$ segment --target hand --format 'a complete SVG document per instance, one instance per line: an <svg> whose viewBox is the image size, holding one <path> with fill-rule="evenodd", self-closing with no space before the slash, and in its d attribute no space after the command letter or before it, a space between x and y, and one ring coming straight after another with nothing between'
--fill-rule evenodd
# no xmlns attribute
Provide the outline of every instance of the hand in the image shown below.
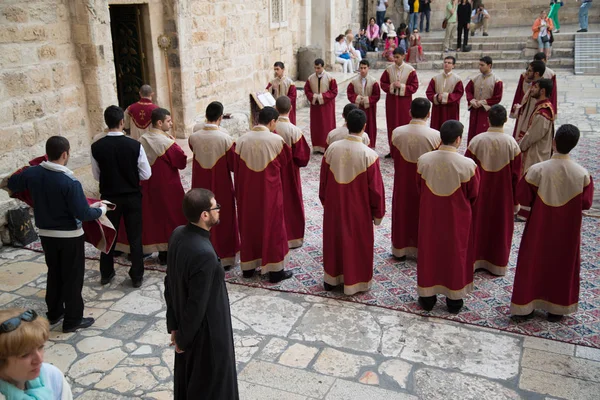
<svg viewBox="0 0 600 400"><path fill-rule="evenodd" d="M173 330L172 332L171 330L171 339L170 346L175 346L175 352L179 354L184 353L184 351L180 349L179 348L175 340L176 334L177 331Z"/></svg>
<svg viewBox="0 0 600 400"><path fill-rule="evenodd" d="M99 207L98 208L102 211L101 216L105 216L107 212L107 206L103 204Z"/></svg>
<svg viewBox="0 0 600 400"><path fill-rule="evenodd" d="M516 104L515 104L513 108L514 108L515 111L520 109L522 106L522 105L518 103Z"/></svg>

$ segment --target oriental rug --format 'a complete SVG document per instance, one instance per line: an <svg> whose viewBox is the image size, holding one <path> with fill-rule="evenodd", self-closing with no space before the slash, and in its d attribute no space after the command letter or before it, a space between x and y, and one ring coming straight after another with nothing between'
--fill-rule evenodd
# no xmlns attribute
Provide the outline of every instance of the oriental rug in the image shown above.
<svg viewBox="0 0 600 400"><path fill-rule="evenodd" d="M443 297L431 312L425 312L417 305L416 261L398 262L390 254L391 240L390 218L393 180L393 163L391 159L384 159L387 145L384 131L380 130L378 152L382 156L381 165L385 183L387 215L381 226L375 227L374 274L371 291L348 297L340 292L326 292L323 287L322 250L322 207L318 198L319 176L322 155L313 155L308 167L301 169L306 217L305 246L290 251L290 262L288 268L294 272L294 277L279 284L270 284L266 276L244 279L238 267L226 273L226 282L273 290L320 296L387 308L425 316L434 317L515 333L550 339L586 346L600 348L600 219L583 217L581 256L581 287L579 311L557 323L547 323L545 313L537 311L534 319L516 324L511 320L509 311L516 260L524 224L516 222L510 261L510 269L505 277L497 277L481 271L475 274L475 291L465 299L465 306L459 315L448 314ZM600 138L582 138L580 144L572 153L572 157L586 167L594 177L600 177ZM164 271L165 267L159 265L155 257L144 261L147 269ZM184 187L189 188L191 180L191 168L187 167L182 176ZM99 252L89 244L86 249L88 258L99 259ZM33 250L42 250L38 242L28 246ZM118 258L117 262L123 265L129 265L125 258Z"/></svg>

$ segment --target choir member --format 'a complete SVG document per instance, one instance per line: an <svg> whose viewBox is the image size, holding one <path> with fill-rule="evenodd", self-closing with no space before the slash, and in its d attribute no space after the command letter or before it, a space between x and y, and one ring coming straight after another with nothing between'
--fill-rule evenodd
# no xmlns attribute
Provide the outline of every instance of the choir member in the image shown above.
<svg viewBox="0 0 600 400"><path fill-rule="evenodd" d="M231 175L234 171L235 145L230 135L220 127L223 115L223 104L215 101L207 106L205 114L206 122L201 129L195 131L190 137L188 143L194 154L194 159L192 163L192 188L203 188L211 190L220 201L220 223L212 228L210 238L212 244L224 268L228 269L235 265L239 255L240 243L233 182Z"/></svg>
<svg viewBox="0 0 600 400"><path fill-rule="evenodd" d="M390 65L383 73L380 80L381 88L387 94L386 99L386 117L388 136L388 141L390 152L385 158L391 157L391 139L393 130L397 127L405 125L409 123L411 119L409 112L412 100L412 96L418 89L419 83L416 71L411 65L404 63L405 51L403 48L398 48L393 51L394 64Z"/></svg>
<svg viewBox="0 0 600 400"><path fill-rule="evenodd" d="M276 101L276 108L279 114L275 129L276 133L283 138L287 145L291 148L292 156L292 161L282 171L282 182L284 205L285 224L287 232L288 247L292 249L302 246L304 242L305 218L300 172L300 168L306 166L310 159L310 148L300 129L291 123L289 116L292 106L290 98L286 96L279 96Z"/></svg>
<svg viewBox="0 0 600 400"><path fill-rule="evenodd" d="M488 113L490 127L487 132L478 135L470 142L465 156L473 159L477 164L480 175L480 187L478 199L473 208L473 243L470 249L470 260L473 264L473 270L482 268L495 275L502 276L506 274L509 259L514 227L514 215L518 210L518 203L516 199L516 188L521 175L521 151L518 144L512 136L504 133L503 127L507 120L507 110L501 105L497 104L491 107Z"/></svg>
<svg viewBox="0 0 600 400"><path fill-rule="evenodd" d="M344 125L335 129L328 133L326 141L327 145L328 146L337 141L342 140L349 136L349 132L346 119L349 113L354 110L359 108L358 106L352 103L350 103L344 106L342 117L343 116L344 121ZM366 145L370 147L370 140L369 135L365 132L363 132L362 137L362 142Z"/></svg>
<svg viewBox="0 0 600 400"><path fill-rule="evenodd" d="M475 136L482 132L486 132L489 126L487 112L492 106L501 102L503 93L503 83L492 71L492 66L493 62L490 56L483 56L479 62L479 71L482 73L470 80L466 87L466 95L470 117L468 136L468 143Z"/></svg>
<svg viewBox="0 0 600 400"><path fill-rule="evenodd" d="M575 126L567 124L558 128L554 142L555 152L551 159L532 166L517 186L517 198L520 204L531 207L530 215L526 223L519 249L511 306L511 314L519 319L532 317L535 309L548 311L548 321L558 321L564 315L576 312L578 307L580 280L580 256L582 211L591 208L593 196L593 181L588 171L570 159L569 153L576 145L581 134Z"/></svg>
<svg viewBox="0 0 600 400"><path fill-rule="evenodd" d="M361 60L359 64L359 75L349 83L347 90L347 95L350 102L355 104L367 114L367 126L365 132L368 136L370 140L369 148L375 148L377 135L377 103L380 99L380 88L379 84L373 77L369 75L369 69L370 65L368 60Z"/></svg>
<svg viewBox="0 0 600 400"><path fill-rule="evenodd" d="M464 93L464 88L460 76L454 73L456 59L452 56L445 56L443 63L443 72L433 77L430 82L426 92L426 97L433 103L432 107L430 127L434 129L439 130L442 124L448 120L460 120L460 102Z"/></svg>
<svg viewBox="0 0 600 400"><path fill-rule="evenodd" d="M124 131L128 133L132 138L138 140L143 132L147 130L151 123L151 114L154 109L159 107L152 102L152 98L154 94L152 87L149 85L145 84L141 86L139 93L140 99L139 101L128 106L125 112L125 120Z"/></svg>
<svg viewBox="0 0 600 400"><path fill-rule="evenodd" d="M417 276L419 304L426 311L432 310L437 300L436 294L446 295L446 302L449 313L457 314L463 306L463 298L473 290L473 267L468 262L468 250L471 232L472 208L479 192L479 173L476 162L456 152L462 140L463 125L455 120L448 120L441 126L440 133L442 144L439 150L427 153L420 157L417 164L417 186L420 196Z"/></svg>
<svg viewBox="0 0 600 400"><path fill-rule="evenodd" d="M553 105L555 113L559 112L557 106L558 105L557 100L557 88L556 75L554 71L547 66L547 59L545 53L539 52L534 55L534 61L542 61L546 64L546 68L542 78L545 79L551 79L553 83L553 87L554 89L552 95L550 99Z"/></svg>
<svg viewBox="0 0 600 400"><path fill-rule="evenodd" d="M289 119L292 124L296 126L296 110L297 90L294 81L285 74L285 67L283 62L277 61L274 65L274 79L270 81L266 89L272 94L275 99L279 98L281 96L286 96L290 99L291 105L291 109L289 113Z"/></svg>
<svg viewBox="0 0 600 400"><path fill-rule="evenodd" d="M373 275L374 225L379 225L385 213L385 202L384 187L377 153L362 143L361 136L365 129L367 117L363 110L354 110L349 113L347 120L350 134L346 139L335 142L327 150L322 161L320 177L319 198L324 208L323 227L323 248L324 282L325 290L330 290L339 285L344 284L344 294L350 295L370 289Z"/></svg>
<svg viewBox="0 0 600 400"><path fill-rule="evenodd" d="M529 65L526 72L522 74L515 95L511 111L511 118L516 118L515 127L513 133L513 138L519 138L524 135L528 126L529 120L534 110L536 101L531 99L531 86L543 76L545 69L545 64L540 61L532 61Z"/></svg>
<svg viewBox="0 0 600 400"><path fill-rule="evenodd" d="M235 191L237 199L241 244L240 263L244 278L251 278L259 267L263 275L269 273L270 283L277 283L292 276L292 272L284 270L288 257L289 250L285 222L282 174L292 160L292 151L282 137L273 133L279 114L273 107L265 107L259 113L258 124L249 132L239 137L236 142L234 167L235 179Z"/></svg>
<svg viewBox="0 0 600 400"><path fill-rule="evenodd" d="M324 70L324 61L321 59L315 59L314 66L315 73L309 76L305 84L304 88L307 98L310 103L310 129L312 146L314 152L323 154L326 148L326 143L327 133L336 128L335 111L335 101L338 91L337 83L333 76Z"/></svg>
<svg viewBox="0 0 600 400"><path fill-rule="evenodd" d="M419 195L417 191L417 183L415 179L417 167L417 162L420 156L436 149L441 145L440 132L427 126L427 121L431 114L431 104L426 98L417 98L412 101L410 113L412 118L410 123L395 129L392 136L392 152L394 163L394 185L392 203L392 253L396 258L403 260L408 256L417 257L417 250L419 219Z"/></svg>

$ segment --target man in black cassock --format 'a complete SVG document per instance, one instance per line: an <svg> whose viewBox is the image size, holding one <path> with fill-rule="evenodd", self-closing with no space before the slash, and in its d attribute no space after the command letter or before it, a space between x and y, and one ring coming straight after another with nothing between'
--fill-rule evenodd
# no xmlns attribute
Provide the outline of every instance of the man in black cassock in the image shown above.
<svg viewBox="0 0 600 400"><path fill-rule="evenodd" d="M174 386L174 398L178 400L196 399L217 400L239 400L232 327L228 295L224 279L224 270L210 240L210 228L219 223L219 207L212 192L205 189L192 189L185 196L183 202L183 212L189 223L175 229L170 238L165 281L165 297L167 305L167 327L171 337L171 345L175 345Z"/></svg>

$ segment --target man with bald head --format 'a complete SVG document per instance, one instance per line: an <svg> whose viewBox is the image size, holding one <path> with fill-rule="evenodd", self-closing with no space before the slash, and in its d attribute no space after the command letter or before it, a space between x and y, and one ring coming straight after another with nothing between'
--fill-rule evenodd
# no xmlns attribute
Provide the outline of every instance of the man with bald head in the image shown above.
<svg viewBox="0 0 600 400"><path fill-rule="evenodd" d="M153 103L152 98L154 94L152 87L149 85L145 84L140 87L139 95L141 99L137 102L132 104L125 110L125 123L124 130L134 139L139 140L143 132L147 130L151 123L151 117L152 111L159 107Z"/></svg>

